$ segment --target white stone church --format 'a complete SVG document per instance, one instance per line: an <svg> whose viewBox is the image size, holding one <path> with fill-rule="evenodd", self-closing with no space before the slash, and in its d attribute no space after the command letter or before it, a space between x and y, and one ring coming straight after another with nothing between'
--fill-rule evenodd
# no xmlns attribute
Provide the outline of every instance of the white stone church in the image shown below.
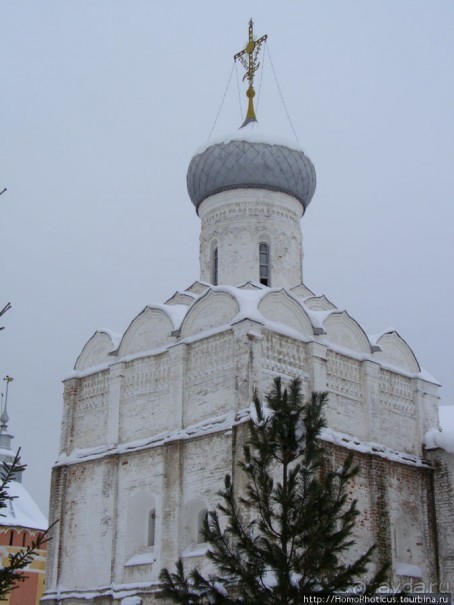
<svg viewBox="0 0 454 605"><path fill-rule="evenodd" d="M352 487L362 513L357 524L354 556L377 542L377 560L391 559L390 585L437 591L454 590L454 456L438 446L438 383L421 368L412 349L395 330L371 336L345 310L339 309L325 296L311 291L303 282L301 220L316 190L315 167L298 145L259 133L253 120L232 136L213 141L196 152L189 165L187 178L189 195L201 220L200 249L200 279L163 303L146 305L120 337L98 330L80 352L72 376L65 381L60 454L53 470L50 522L59 519L50 548L44 604L51 605L150 605L159 601L159 572L182 556L187 569L203 563L206 549L200 529L207 510L215 509L226 472L231 473L237 490L242 491L236 465L241 453L254 389L263 397L277 375L285 382L300 376L307 396L313 390L328 391L327 428L321 436L333 465L351 449L361 470ZM430 452L423 436L430 430Z"/></svg>

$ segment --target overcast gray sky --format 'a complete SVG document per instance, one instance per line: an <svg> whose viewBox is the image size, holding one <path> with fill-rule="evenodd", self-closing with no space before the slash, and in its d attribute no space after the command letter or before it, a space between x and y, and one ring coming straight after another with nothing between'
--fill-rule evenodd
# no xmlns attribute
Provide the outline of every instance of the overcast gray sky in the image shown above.
<svg viewBox="0 0 454 605"><path fill-rule="evenodd" d="M70 372L81 349L96 329L108 328L121 333L146 304L165 301L174 291L186 288L199 277L198 258L199 221L186 192L186 170L194 150L207 139L224 93L235 54L246 43L248 20L253 16L257 35L267 34L272 62L299 141L315 165L319 184L303 222L305 284L348 311L371 335L393 325L413 349L422 366L443 383L443 403L454 404L453 352L454 161L454 3L450 0L340 0L260 1L44 0L0 0L0 189L9 188L0 198L1 250L0 307L10 300L13 307L2 319L6 329L0 333L0 374L16 378L10 389L10 427L29 467L23 482L46 513L51 469L58 452L62 402L62 379ZM265 54L258 115L262 129L292 138L268 58ZM214 134L233 131L241 122L235 71Z"/></svg>

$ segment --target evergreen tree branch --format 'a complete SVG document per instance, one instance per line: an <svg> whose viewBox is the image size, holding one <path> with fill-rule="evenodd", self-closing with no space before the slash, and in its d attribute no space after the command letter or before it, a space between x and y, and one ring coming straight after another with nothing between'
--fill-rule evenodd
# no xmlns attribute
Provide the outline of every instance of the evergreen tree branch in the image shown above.
<svg viewBox="0 0 454 605"><path fill-rule="evenodd" d="M39 550L43 549L46 544L50 540L49 533L56 522L45 531L40 532L30 545L21 548L15 553L10 553L9 558L8 565L0 569L0 599L6 599L10 591L18 587L20 583L26 580L28 576L23 572L32 562L37 555ZM17 497L9 494L8 487L18 473L23 472L27 466L20 462L20 448L15 457L11 463L3 463L0 475L0 510L7 507L10 502ZM0 516L5 516L1 511Z"/></svg>

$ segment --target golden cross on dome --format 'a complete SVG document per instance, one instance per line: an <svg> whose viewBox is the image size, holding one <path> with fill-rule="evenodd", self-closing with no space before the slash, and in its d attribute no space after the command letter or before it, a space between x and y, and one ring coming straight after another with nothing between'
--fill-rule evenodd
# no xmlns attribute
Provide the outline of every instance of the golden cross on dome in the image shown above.
<svg viewBox="0 0 454 605"><path fill-rule="evenodd" d="M254 41L253 32L253 22L251 18L249 22L249 37L248 42L243 50L234 55L234 60L239 59L246 71L243 80L248 79L249 83L249 86L246 94L248 98L248 108L245 120L242 126L244 126L252 121L257 121L254 108L253 99L255 95L255 91L253 87L253 81L255 72L257 71L260 65L258 61L258 57L262 43L267 40L267 34Z"/></svg>

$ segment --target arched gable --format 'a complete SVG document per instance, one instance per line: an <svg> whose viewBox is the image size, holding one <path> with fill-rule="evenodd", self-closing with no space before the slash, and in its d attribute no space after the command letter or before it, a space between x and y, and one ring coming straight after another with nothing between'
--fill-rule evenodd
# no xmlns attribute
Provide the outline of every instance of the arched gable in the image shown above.
<svg viewBox="0 0 454 605"><path fill-rule="evenodd" d="M171 305L182 305L189 306L195 301L196 295L187 292L183 292L177 291L164 303Z"/></svg>
<svg viewBox="0 0 454 605"><path fill-rule="evenodd" d="M381 350L374 353L374 357L376 357L382 361L398 367L413 373L419 373L421 370L418 362L412 350L406 342L400 336L396 331L389 331L376 340Z"/></svg>
<svg viewBox="0 0 454 605"><path fill-rule="evenodd" d="M357 352L371 354L371 348L369 340L363 329L346 311L332 312L324 321L323 325L327 334L326 340Z"/></svg>
<svg viewBox="0 0 454 605"><path fill-rule="evenodd" d="M197 295L201 295L205 293L206 293L210 286L207 283L203 282L195 281L192 285L188 287L185 291Z"/></svg>
<svg viewBox="0 0 454 605"><path fill-rule="evenodd" d="M256 291L257 290L262 290L266 287L256 282L250 281L248 281L236 287L240 290L252 290Z"/></svg>
<svg viewBox="0 0 454 605"><path fill-rule="evenodd" d="M90 339L86 343L76 361L74 369L78 371L82 371L109 361L109 353L115 349L116 344L111 334L105 331L96 331Z"/></svg>
<svg viewBox="0 0 454 605"><path fill-rule="evenodd" d="M121 357L161 347L171 342L170 334L175 328L174 324L167 313L161 308L147 306L131 323L123 336L119 349L119 356Z"/></svg>
<svg viewBox="0 0 454 605"><path fill-rule="evenodd" d="M188 312L181 326L181 336L184 337L198 333L221 325L230 323L239 311L239 305L233 295L225 291L217 291L209 290L205 295L195 302Z"/></svg>
<svg viewBox="0 0 454 605"><path fill-rule="evenodd" d="M293 287L290 289L291 293L298 297L303 298L311 297L315 296L314 292L313 292L306 286L302 283L297 286Z"/></svg>
<svg viewBox="0 0 454 605"><path fill-rule="evenodd" d="M324 295L320 296L313 296L305 299L304 304L310 309L316 311L325 311L332 310L336 309L335 305Z"/></svg>
<svg viewBox="0 0 454 605"><path fill-rule="evenodd" d="M267 293L263 298L259 304L258 309L265 319L283 324L290 327L307 336L313 336L313 326L306 312L298 301L284 290Z"/></svg>

